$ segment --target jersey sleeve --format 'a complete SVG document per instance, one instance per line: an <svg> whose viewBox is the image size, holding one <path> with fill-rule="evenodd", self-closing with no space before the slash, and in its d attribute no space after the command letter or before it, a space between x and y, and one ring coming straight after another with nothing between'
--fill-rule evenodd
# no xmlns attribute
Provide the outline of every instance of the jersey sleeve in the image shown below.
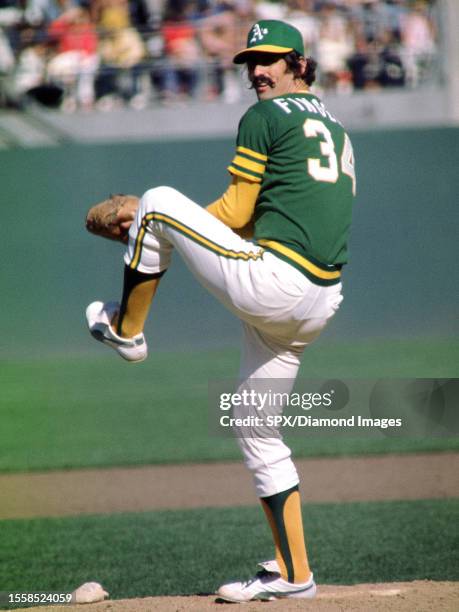
<svg viewBox="0 0 459 612"><path fill-rule="evenodd" d="M268 159L269 141L269 126L264 116L252 109L250 109L242 118L239 125L236 148L236 154L227 170L233 175L240 176L251 181L260 183L262 181Z"/></svg>

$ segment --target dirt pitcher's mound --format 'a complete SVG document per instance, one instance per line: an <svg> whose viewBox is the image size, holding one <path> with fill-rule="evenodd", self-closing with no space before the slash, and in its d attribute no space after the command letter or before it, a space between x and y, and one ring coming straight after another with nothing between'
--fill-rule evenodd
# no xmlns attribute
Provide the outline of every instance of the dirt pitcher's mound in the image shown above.
<svg viewBox="0 0 459 612"><path fill-rule="evenodd" d="M400 612L456 612L459 608L459 582L450 582L415 581L406 583L393 583L365 584L349 586L320 586L315 600L285 600L267 603L263 602L252 602L243 606L243 612L287 612L305 610L324 612L385 612L389 611ZM103 603L65 606L39 607L40 612L195 612L203 612L211 610L215 612L223 612L227 609L234 610L234 604L219 603L213 595L200 595L196 596L162 597L122 600L108 600Z"/></svg>

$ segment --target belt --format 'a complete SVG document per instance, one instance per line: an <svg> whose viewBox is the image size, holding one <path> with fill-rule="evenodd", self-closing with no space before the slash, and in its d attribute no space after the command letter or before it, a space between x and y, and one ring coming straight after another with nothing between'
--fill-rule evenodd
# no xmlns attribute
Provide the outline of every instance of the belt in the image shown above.
<svg viewBox="0 0 459 612"><path fill-rule="evenodd" d="M323 264L311 258L307 258L299 254L295 251L286 246L275 241L264 239L260 239L256 242L266 250L271 252L283 260L292 265L306 276L310 280L316 284L326 286L337 284L341 281L341 265L329 265Z"/></svg>

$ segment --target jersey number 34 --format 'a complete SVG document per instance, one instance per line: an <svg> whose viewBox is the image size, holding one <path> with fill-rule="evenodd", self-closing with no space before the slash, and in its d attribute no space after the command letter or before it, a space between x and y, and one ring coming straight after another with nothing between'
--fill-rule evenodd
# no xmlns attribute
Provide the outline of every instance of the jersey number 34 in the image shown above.
<svg viewBox="0 0 459 612"><path fill-rule="evenodd" d="M307 118L303 125L303 129L304 133L307 138L316 138L320 135L323 139L320 144L321 155L327 159L327 165L322 165L320 158L309 158L307 162L308 172L315 180L332 183L336 183L339 177L339 172L338 161L332 136L330 131L322 121L315 119ZM347 134L345 134L343 150L340 161L341 168L341 172L351 178L353 195L356 195L356 181L353 150L351 142Z"/></svg>

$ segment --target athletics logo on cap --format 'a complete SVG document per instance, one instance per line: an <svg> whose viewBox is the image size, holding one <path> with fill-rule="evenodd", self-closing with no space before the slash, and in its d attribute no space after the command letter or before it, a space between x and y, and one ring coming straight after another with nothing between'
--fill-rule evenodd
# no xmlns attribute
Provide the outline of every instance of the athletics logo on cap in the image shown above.
<svg viewBox="0 0 459 612"><path fill-rule="evenodd" d="M260 20L251 27L247 39L247 47L235 55L233 61L237 64L246 62L251 53L257 52L264 53L285 54L295 50L299 55L304 56L304 44L300 31L291 25L281 21L275 20Z"/></svg>
<svg viewBox="0 0 459 612"><path fill-rule="evenodd" d="M250 44L254 43L258 40L260 41L265 37L263 36L269 33L269 32L268 28L264 28L262 29L258 23L253 26L253 27L251 31Z"/></svg>

